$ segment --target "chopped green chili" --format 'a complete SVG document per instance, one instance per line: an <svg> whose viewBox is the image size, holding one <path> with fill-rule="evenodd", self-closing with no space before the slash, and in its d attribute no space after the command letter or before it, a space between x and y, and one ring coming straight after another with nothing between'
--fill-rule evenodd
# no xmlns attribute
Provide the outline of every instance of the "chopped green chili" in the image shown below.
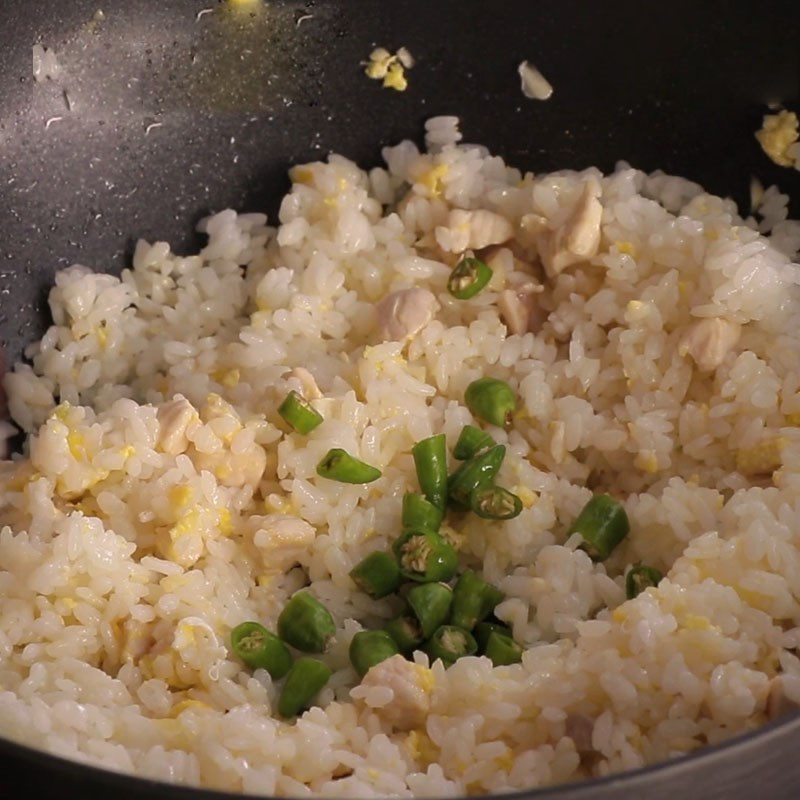
<svg viewBox="0 0 800 800"><path fill-rule="evenodd" d="M330 639L335 633L335 623L330 613L323 604L307 591L301 591L292 596L283 609L278 619L278 631L280 638L295 648L304 652L320 653L324 651Z"/></svg>
<svg viewBox="0 0 800 800"><path fill-rule="evenodd" d="M459 578L455 585L453 592L451 623L459 627L469 631L489 616L504 597L503 593L498 589L482 579L473 570L467 570Z"/></svg>
<svg viewBox="0 0 800 800"><path fill-rule="evenodd" d="M317 466L316 473L322 477L341 482L352 484L365 484L377 480L382 474L380 470L354 457L341 448L334 448L329 451Z"/></svg>
<svg viewBox="0 0 800 800"><path fill-rule="evenodd" d="M664 576L658 569L640 564L632 567L627 573L625 581L627 599L633 599L647 588L657 586Z"/></svg>
<svg viewBox="0 0 800 800"><path fill-rule="evenodd" d="M242 623L234 628L231 633L232 648L236 655L249 667L254 669L261 668L265 669L275 681L281 678L290 670L292 663L292 657L287 647L279 638L257 622L250 621Z"/></svg>
<svg viewBox="0 0 800 800"><path fill-rule="evenodd" d="M422 495L417 493L408 493L404 495L402 506L402 525L404 529L438 531L444 518L443 509L432 503Z"/></svg>
<svg viewBox="0 0 800 800"><path fill-rule="evenodd" d="M427 643L425 648L432 660L439 658L448 666L455 662L458 658L477 653L477 644L473 636L467 631L453 625L443 625L437 629Z"/></svg>
<svg viewBox="0 0 800 800"><path fill-rule="evenodd" d="M447 495L447 461L446 440L444 434L438 434L417 442L412 449L419 484L425 497L433 504L441 509L445 507Z"/></svg>
<svg viewBox="0 0 800 800"><path fill-rule="evenodd" d="M408 604L418 621L424 638L429 638L436 629L447 622L453 597L453 592L447 584L437 583L419 584L411 588L406 597Z"/></svg>
<svg viewBox="0 0 800 800"><path fill-rule="evenodd" d="M495 632L500 634L509 638L513 638L511 629L507 626L501 623L492 621L485 621L478 624L474 629L473 634L479 646L480 652L485 653L486 646L490 635Z"/></svg>
<svg viewBox="0 0 800 800"><path fill-rule="evenodd" d="M400 583L400 571L396 560L391 553L383 551L375 551L358 563L350 572L350 576L360 589L375 599L383 598L395 591Z"/></svg>
<svg viewBox="0 0 800 800"><path fill-rule="evenodd" d="M470 495L475 490L492 483L500 468L505 457L506 449L504 445L496 445L462 463L460 467L450 476L448 483L448 492L450 500L458 507L464 509L469 508Z"/></svg>
<svg viewBox="0 0 800 800"><path fill-rule="evenodd" d="M477 455L480 451L492 446L495 442L488 433L472 425L467 425L462 429L453 451L454 457L459 460L467 460Z"/></svg>
<svg viewBox="0 0 800 800"><path fill-rule="evenodd" d="M424 638L418 621L414 618L409 616L401 616L392 620L385 625L384 629L394 640L402 653L406 653L410 652L419 646L422 642Z"/></svg>
<svg viewBox="0 0 800 800"><path fill-rule="evenodd" d="M497 632L492 632L488 637L484 650L485 655L490 658L494 666L500 666L518 663L522 660L522 647L510 637Z"/></svg>
<svg viewBox="0 0 800 800"><path fill-rule="evenodd" d="M630 530L628 517L622 504L607 494L594 495L584 507L569 530L569 534L580 533L584 540L582 547L594 561L602 561L608 558L616 546L623 540Z"/></svg>
<svg viewBox="0 0 800 800"><path fill-rule="evenodd" d="M310 706L312 701L329 680L332 674L331 669L323 663L310 657L302 657L297 659L287 675L279 700L278 709L280 714L284 717L293 717Z"/></svg>
<svg viewBox="0 0 800 800"><path fill-rule="evenodd" d="M398 645L390 634L382 630L364 630L356 634L351 641L349 649L349 657L352 664L358 673L362 677L368 672L370 668L400 652Z"/></svg>
<svg viewBox="0 0 800 800"><path fill-rule="evenodd" d="M484 289L491 279L493 273L490 267L480 260L475 258L463 258L452 271L447 284L448 290L456 299L463 300L471 299Z"/></svg>
<svg viewBox="0 0 800 800"><path fill-rule="evenodd" d="M323 422L323 418L304 397L292 389L278 408L278 413L294 430L301 434L305 435L311 432Z"/></svg>
<svg viewBox="0 0 800 800"><path fill-rule="evenodd" d="M504 381L495 378L485 377L476 380L469 384L465 393L465 401L467 406L476 417L499 427L505 427L510 421L511 415L516 407L516 396L509 384Z"/></svg>
<svg viewBox="0 0 800 800"><path fill-rule="evenodd" d="M458 566L458 557L454 548L438 534L428 531L406 531L394 542L393 549L398 561L401 573L406 578L420 583L424 583L450 580L454 576Z"/></svg>
<svg viewBox="0 0 800 800"><path fill-rule="evenodd" d="M490 485L477 488L470 493L470 507L473 512L482 518L489 519L507 520L518 516L522 510L522 501L518 496L506 489L495 485Z"/></svg>

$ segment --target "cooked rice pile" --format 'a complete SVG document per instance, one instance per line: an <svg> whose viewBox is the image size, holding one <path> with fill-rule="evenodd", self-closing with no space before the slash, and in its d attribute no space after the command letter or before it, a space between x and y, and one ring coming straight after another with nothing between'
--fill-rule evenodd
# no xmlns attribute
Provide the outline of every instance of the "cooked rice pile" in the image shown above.
<svg viewBox="0 0 800 800"><path fill-rule="evenodd" d="M164 243L141 242L121 279L76 266L59 273L49 299L55 323L6 381L12 418L30 435L24 457L3 463L0 558L0 730L9 737L64 756L164 780L280 795L447 795L529 787L632 768L713 743L765 722L770 697L800 702L800 697L800 362L798 225L786 220L786 199L770 189L760 219L741 220L734 205L682 179L621 167L606 177L595 170L524 176L481 147L462 145L454 118L429 121L426 154L407 141L384 151L387 167L364 172L342 156L294 168L276 229L260 214L219 213L200 224L210 243L197 256L179 257ZM468 514L455 533L463 565L475 567L507 594L497 613L527 647L522 664L493 669L488 659L464 658L448 670L419 654L407 673L359 683L346 654L353 634L393 617L397 605L357 593L347 573L367 552L388 547L399 531L401 495L417 488L410 448L419 439L445 431L450 448L471 416L462 401L466 385L485 374L510 382L521 401L511 430L489 429L509 450L498 480L521 496L525 510L509 522L488 522ZM243 620L258 619L271 629L287 597L307 583L337 618L336 643L324 657L335 673L314 708L294 723L276 717L277 690L266 672L245 670L229 649L229 631ZM607 562L594 563L565 532L594 489L624 498L632 533ZM420 331L408 341L381 341L376 306L390 291L425 288L437 298ZM448 275L464 249L489 247L478 252L495 268L491 284L473 300L457 301L445 291ZM316 476L315 465L331 447L341 447L384 471L374 484L348 487ZM290 389L311 392L318 384L325 422L308 437L288 434L275 409ZM623 570L641 560L669 576L659 586L625 602ZM519 320L519 298L533 311Z"/></svg>

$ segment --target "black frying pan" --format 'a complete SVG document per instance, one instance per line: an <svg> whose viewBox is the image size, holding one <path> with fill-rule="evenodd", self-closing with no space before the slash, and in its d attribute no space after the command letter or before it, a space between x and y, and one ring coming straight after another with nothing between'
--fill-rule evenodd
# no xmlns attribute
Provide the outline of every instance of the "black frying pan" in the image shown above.
<svg viewBox="0 0 800 800"><path fill-rule="evenodd" d="M461 115L466 139L487 144L517 166L539 171L595 164L607 171L621 158L645 170L660 168L695 179L714 192L734 197L746 211L750 176L794 194L793 215L800 214L800 173L772 165L752 138L768 103L782 102L796 109L800 79L800 4L793 0L756 3L686 0L658 3L628 0L458 1L361 0L274 2L255 17L226 15L217 0L0 0L0 335L10 362L45 329L45 296L55 270L75 262L117 272L127 263L135 237L169 240L185 251L196 244L192 224L206 212L227 207L275 212L289 164L338 151L364 164L378 164L380 145L420 136L424 118L441 113ZM725 744L651 769L533 794L542 798L751 798L788 799L800 796L800 718L794 717ZM167 787L83 767L0 741L0 794L69 800L100 794L126 800L196 800L223 796ZM407 46L418 59L405 94L386 91L364 77L358 65L376 45ZM520 93L516 64L530 58L556 86L553 98L545 103L526 100ZM37 41L56 49L65 73L62 87L32 81L31 48ZM92 20L99 7L105 19Z"/></svg>

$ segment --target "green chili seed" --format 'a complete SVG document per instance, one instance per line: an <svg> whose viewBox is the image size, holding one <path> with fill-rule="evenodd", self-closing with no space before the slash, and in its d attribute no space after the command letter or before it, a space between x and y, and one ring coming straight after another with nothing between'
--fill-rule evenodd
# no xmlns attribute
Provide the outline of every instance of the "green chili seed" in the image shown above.
<svg viewBox="0 0 800 800"><path fill-rule="evenodd" d="M433 504L443 510L445 507L447 495L447 461L446 440L444 434L438 434L420 441L413 446L412 451L419 483L421 489L426 498Z"/></svg>
<svg viewBox="0 0 800 800"><path fill-rule="evenodd" d="M280 714L284 717L292 717L311 706L312 701L329 680L332 674L331 669L323 663L310 657L302 657L297 659L287 675L279 700L278 709Z"/></svg>
<svg viewBox="0 0 800 800"><path fill-rule="evenodd" d="M400 652L397 644L390 634L382 630L365 630L356 634L351 641L349 652L350 661L358 673L362 677L368 672L370 668Z"/></svg>
<svg viewBox="0 0 800 800"><path fill-rule="evenodd" d="M448 279L448 290L456 299L467 300L477 295L489 282L493 273L490 267L480 260L475 258L464 258L456 265Z"/></svg>
<svg viewBox="0 0 800 800"><path fill-rule="evenodd" d="M251 669L264 668L275 681L281 678L290 670L292 663L292 657L286 645L276 636L259 623L250 621L242 623L234 628L231 633L232 648L235 654Z"/></svg>
<svg viewBox="0 0 800 800"><path fill-rule="evenodd" d="M510 422L511 416L516 407L516 396L510 385L501 380L487 377L473 381L467 388L465 394L465 401L467 406L476 417L499 427L505 426Z"/></svg>
<svg viewBox="0 0 800 800"><path fill-rule="evenodd" d="M464 509L469 508L470 494L477 489L491 484L499 471L506 453L505 445L496 445L464 462L450 477L448 483L448 495L451 501L458 507Z"/></svg>
<svg viewBox="0 0 800 800"><path fill-rule="evenodd" d="M419 623L415 618L408 616L400 616L385 625L384 630L393 638L401 653L409 653L419 646L423 640L423 636Z"/></svg>
<svg viewBox="0 0 800 800"><path fill-rule="evenodd" d="M432 503L422 495L417 493L408 493L404 495L402 506L402 524L404 529L439 531L444 515L442 509Z"/></svg>
<svg viewBox="0 0 800 800"><path fill-rule="evenodd" d="M396 590L400 583L400 571L396 560L391 553L383 551L375 551L358 563L350 572L350 576L359 588L374 599L378 599L387 596Z"/></svg>
<svg viewBox="0 0 800 800"><path fill-rule="evenodd" d="M504 520L512 519L520 514L522 510L522 502L519 497L506 489L495 485L490 485L476 488L470 495L470 507L473 512L482 518Z"/></svg>
<svg viewBox="0 0 800 800"><path fill-rule="evenodd" d="M278 633L281 639L297 649L304 652L323 653L329 640L335 633L335 623L329 611L312 595L305 590L294 595L285 605L278 619Z"/></svg>
<svg viewBox="0 0 800 800"><path fill-rule="evenodd" d="M490 635L495 632L512 639L512 630L507 625L492 621L485 621L478 624L474 629L473 634L478 644L481 653L485 653L488 640Z"/></svg>
<svg viewBox="0 0 800 800"><path fill-rule="evenodd" d="M584 540L582 547L594 561L604 561L629 532L630 528L628 518L623 506L615 499L605 494L596 495L585 505L569 530L569 534L580 533Z"/></svg>
<svg viewBox="0 0 800 800"><path fill-rule="evenodd" d="M447 622L453 597L453 593L448 585L441 583L427 583L412 587L405 598L418 621L424 638L429 638L436 629Z"/></svg>
<svg viewBox="0 0 800 800"><path fill-rule="evenodd" d="M477 650L477 644L473 636L467 631L453 625L443 625L436 630L427 643L425 648L432 660L440 658L447 667L461 657L475 654Z"/></svg>
<svg viewBox="0 0 800 800"><path fill-rule="evenodd" d="M322 477L341 482L352 484L365 484L377 480L382 474L380 470L352 456L340 448L334 448L329 451L317 466L316 473Z"/></svg>
<svg viewBox="0 0 800 800"><path fill-rule="evenodd" d="M278 412L285 421L298 433L305 435L311 432L323 422L323 418L304 397L292 389L278 408Z"/></svg>
<svg viewBox="0 0 800 800"><path fill-rule="evenodd" d="M627 599L633 599L647 588L657 586L663 577L662 573L655 568L640 564L632 567L627 573L625 582Z"/></svg>
<svg viewBox="0 0 800 800"><path fill-rule="evenodd" d="M486 448L494 445L494 441L488 433L472 425L467 425L462 429L453 451L454 457L459 460L466 460L473 457Z"/></svg>
<svg viewBox="0 0 800 800"><path fill-rule="evenodd" d="M484 651L486 656L490 658L494 666L501 666L519 663L522 659L522 647L510 637L497 632L492 632L488 637Z"/></svg>
<svg viewBox="0 0 800 800"><path fill-rule="evenodd" d="M459 627L469 631L489 616L497 605L503 600L504 596L498 589L482 579L473 570L467 570L459 578L455 585L453 592L451 623Z"/></svg>
<svg viewBox="0 0 800 800"><path fill-rule="evenodd" d="M448 581L454 576L458 566L458 557L454 548L438 534L428 531L406 531L394 542L393 549L399 564L401 575L407 579L421 583Z"/></svg>

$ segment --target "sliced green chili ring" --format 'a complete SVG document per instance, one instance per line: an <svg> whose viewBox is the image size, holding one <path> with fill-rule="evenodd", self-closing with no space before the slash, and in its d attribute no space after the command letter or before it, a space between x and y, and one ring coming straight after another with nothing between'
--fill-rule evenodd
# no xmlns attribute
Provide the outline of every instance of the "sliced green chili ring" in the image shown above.
<svg viewBox="0 0 800 800"><path fill-rule="evenodd" d="M484 650L484 654L489 657L495 667L513 664L521 662L523 648L511 638L495 631L489 634Z"/></svg>
<svg viewBox="0 0 800 800"><path fill-rule="evenodd" d="M640 564L632 567L627 573L625 581L627 599L633 599L647 588L657 586L664 576L658 569Z"/></svg>
<svg viewBox="0 0 800 800"><path fill-rule="evenodd" d="M481 260L474 258L463 258L456 266L449 277L447 287L451 295L460 300L467 300L474 297L487 286L493 274L492 269Z"/></svg>
<svg viewBox="0 0 800 800"><path fill-rule="evenodd" d="M456 626L470 631L492 613L494 609L504 598L503 592L482 579L473 570L466 570L459 578L454 587L452 604L451 623Z"/></svg>
<svg viewBox="0 0 800 800"><path fill-rule="evenodd" d="M302 652L322 653L335 633L335 623L330 613L323 604L307 591L301 591L292 596L283 609L278 619L278 631L280 638Z"/></svg>
<svg viewBox="0 0 800 800"><path fill-rule="evenodd" d="M448 483L448 497L459 508L464 509L469 508L470 496L472 492L479 488L492 484L504 460L506 449L504 445L494 445L494 446L466 461L450 476Z"/></svg>
<svg viewBox="0 0 800 800"><path fill-rule="evenodd" d="M444 516L443 509L432 503L423 495L416 493L408 493L404 495L402 506L402 524L404 529L439 531Z"/></svg>
<svg viewBox="0 0 800 800"><path fill-rule="evenodd" d="M630 528L629 521L623 505L607 494L594 495L584 507L569 530L569 534L579 533L584 539L582 547L594 561L602 561L608 558L617 545L628 535Z"/></svg>
<svg viewBox="0 0 800 800"><path fill-rule="evenodd" d="M472 425L467 425L462 429L453 451L454 457L459 460L466 460L472 458L483 450L494 445L494 441L488 433Z"/></svg>
<svg viewBox="0 0 800 800"><path fill-rule="evenodd" d="M511 629L507 626L501 623L492 621L485 621L478 624L473 631L473 635L478 643L480 652L485 653L486 647L489 637L493 633L497 633L509 638L513 638Z"/></svg>
<svg viewBox="0 0 800 800"><path fill-rule="evenodd" d="M302 395L292 389L278 408L278 414L297 432L306 436L325 420Z"/></svg>
<svg viewBox="0 0 800 800"><path fill-rule="evenodd" d="M377 480L382 474L380 470L354 457L341 448L334 448L329 451L317 466L316 473L322 477L349 484L365 484Z"/></svg>
<svg viewBox="0 0 800 800"><path fill-rule="evenodd" d="M453 597L453 591L444 583L427 583L415 586L410 589L406 598L408 604L419 623L424 639L429 638L436 629L447 622Z"/></svg>
<svg viewBox="0 0 800 800"><path fill-rule="evenodd" d="M418 621L414 618L410 616L401 616L392 620L385 625L384 630L394 639L401 653L408 653L414 650L422 643L424 638Z"/></svg>
<svg viewBox="0 0 800 800"><path fill-rule="evenodd" d="M269 631L258 622L248 621L236 626L231 633L231 642L234 653L249 667L253 669L261 668L266 670L274 680L278 680L286 674L291 667L293 659L287 647L281 639Z"/></svg>
<svg viewBox="0 0 800 800"><path fill-rule="evenodd" d="M505 381L485 376L470 383L465 392L465 403L475 417L502 428L510 423L512 413L516 409L517 399L513 389Z"/></svg>
<svg viewBox="0 0 800 800"><path fill-rule="evenodd" d="M349 656L351 663L358 673L362 677L368 672L370 668L399 653L398 645L390 634L382 630L364 630L356 634L351 641L349 649Z"/></svg>
<svg viewBox="0 0 800 800"><path fill-rule="evenodd" d="M454 625L443 625L437 629L426 644L425 649L432 660L441 659L447 667L462 657L475 654L477 650L477 643L471 633Z"/></svg>
<svg viewBox="0 0 800 800"><path fill-rule="evenodd" d="M396 560L391 553L383 551L375 551L358 563L350 572L350 576L359 588L374 599L378 599L387 596L397 589L401 580L399 567Z"/></svg>
<svg viewBox="0 0 800 800"><path fill-rule="evenodd" d="M446 504L447 494L447 462L446 439L444 434L438 434L420 441L415 444L412 449L419 485L426 498L434 505L443 510Z"/></svg>
<svg viewBox="0 0 800 800"><path fill-rule="evenodd" d="M479 516L486 519L506 520L514 518L522 512L522 500L507 489L494 485L479 487L472 491L470 495L470 509Z"/></svg>
<svg viewBox="0 0 800 800"><path fill-rule="evenodd" d="M438 534L428 531L406 531L394 542L393 549L398 561L401 573L406 579L421 583L438 582L446 582L454 576L458 567L458 557L454 548Z"/></svg>
<svg viewBox="0 0 800 800"><path fill-rule="evenodd" d="M297 659L287 675L279 700L278 709L280 714L284 717L293 717L311 706L312 702L316 696L329 680L332 674L331 669L323 663L310 657L302 657Z"/></svg>

